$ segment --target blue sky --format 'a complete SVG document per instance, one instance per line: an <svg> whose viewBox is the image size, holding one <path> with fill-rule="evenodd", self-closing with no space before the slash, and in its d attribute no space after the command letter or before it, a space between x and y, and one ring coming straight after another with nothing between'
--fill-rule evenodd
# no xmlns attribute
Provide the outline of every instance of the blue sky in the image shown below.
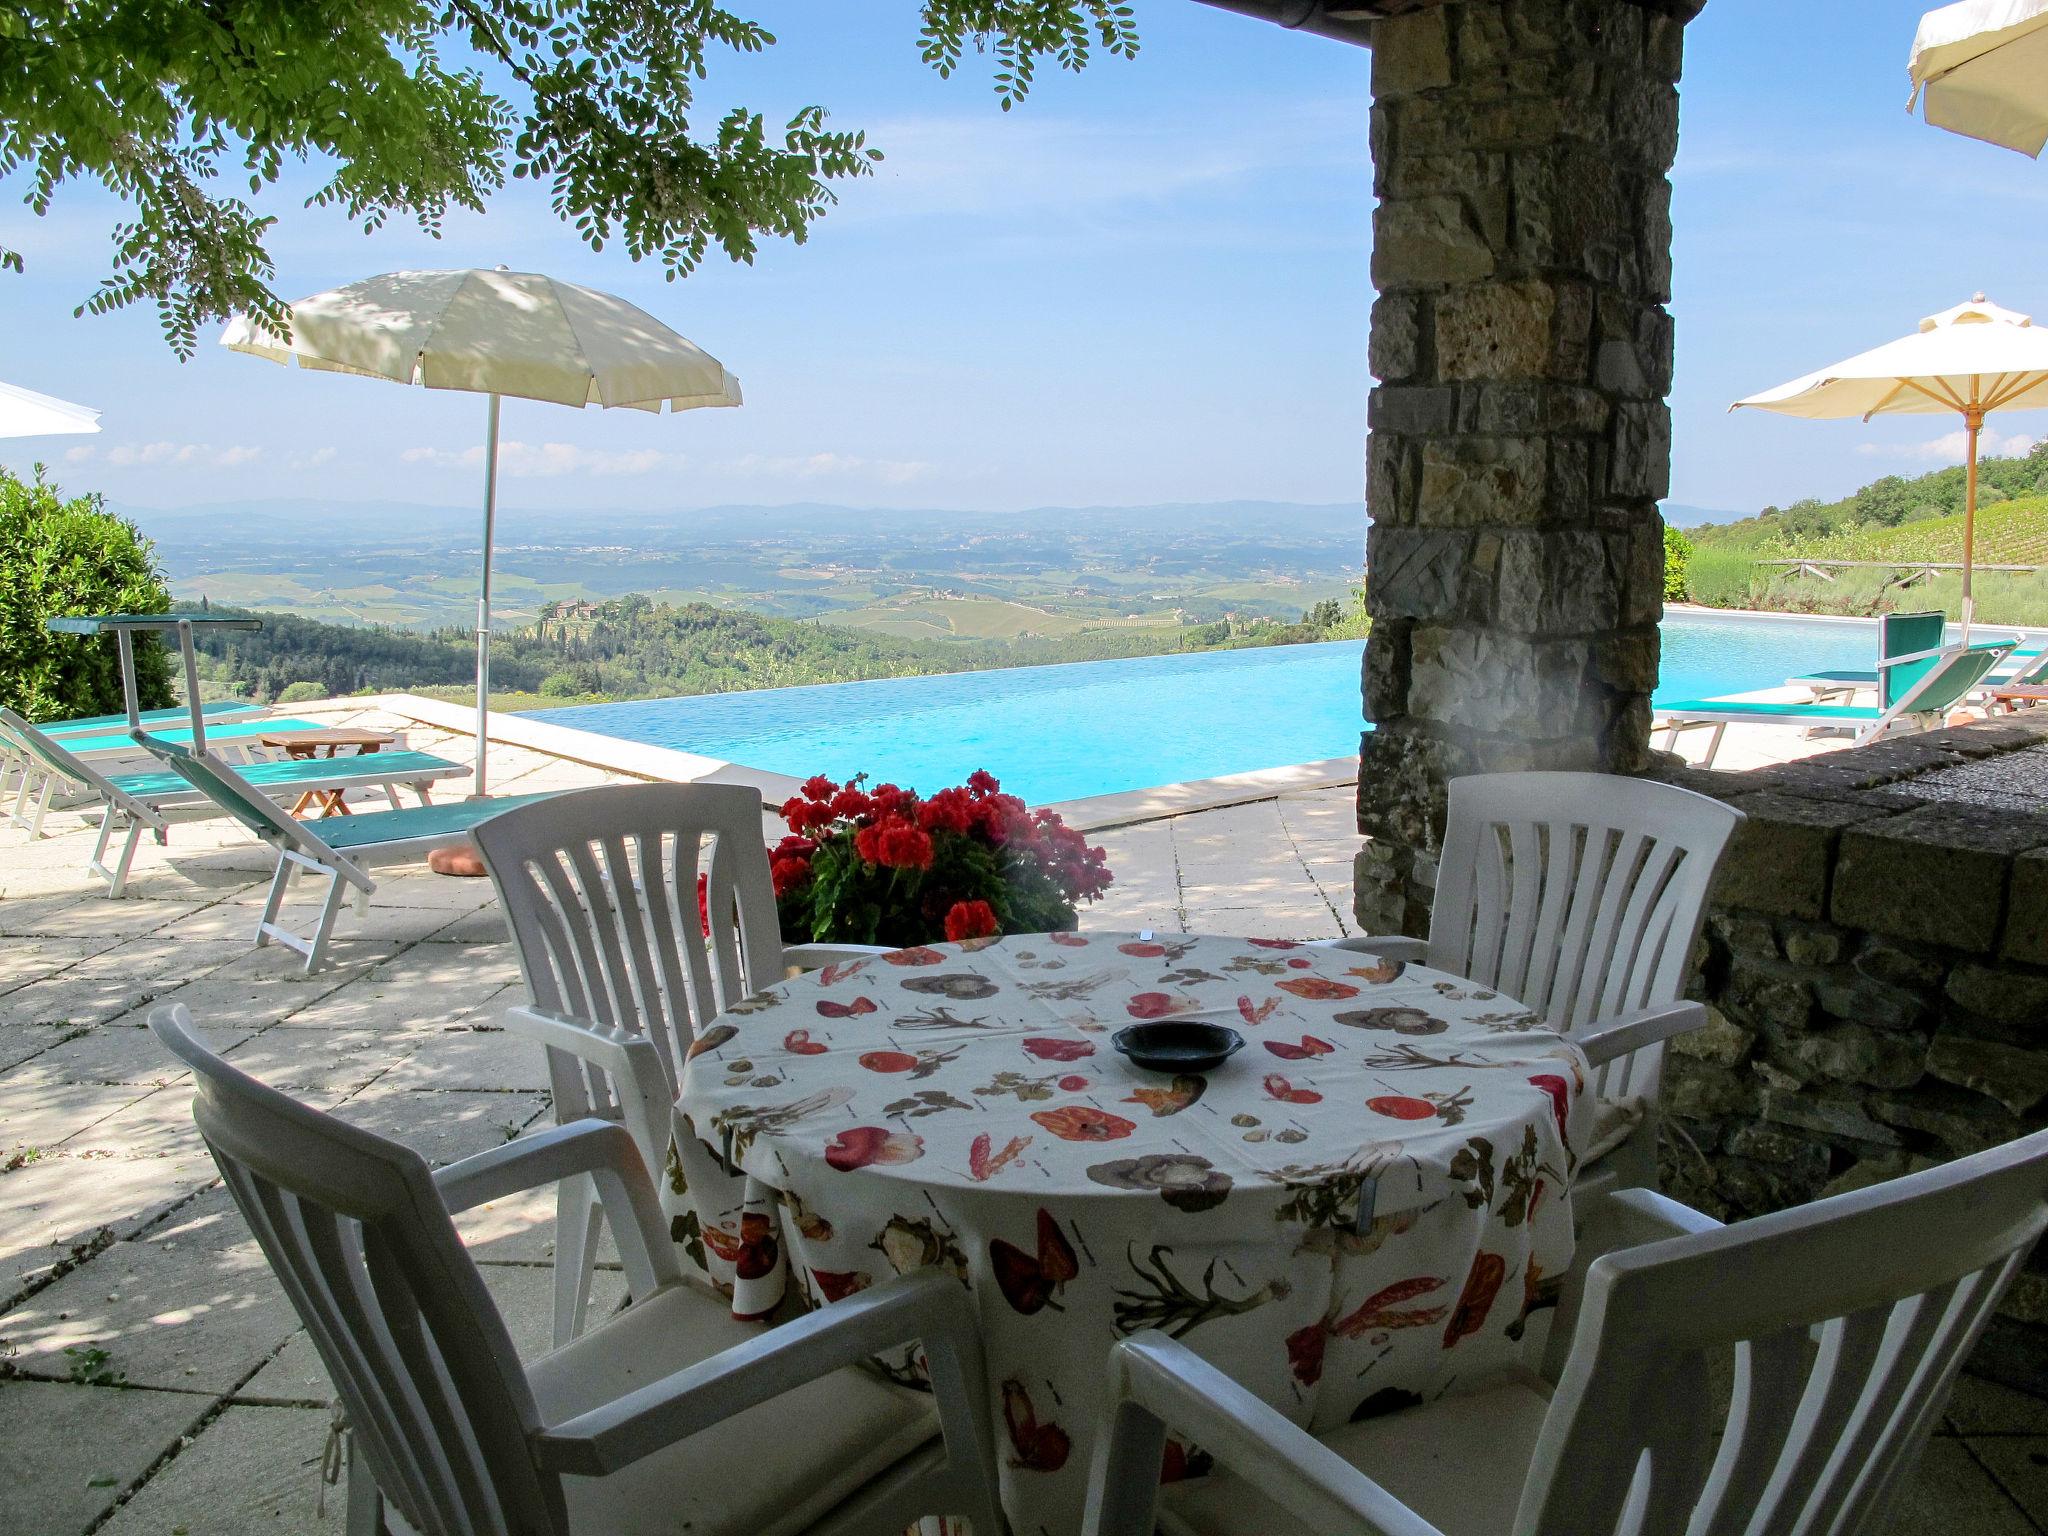
<svg viewBox="0 0 2048 1536"><path fill-rule="evenodd" d="M1103 58L1081 77L1048 76L1018 112L998 112L981 69L942 82L917 60L915 7L904 0L789 0L759 11L783 38L765 57L722 62L704 105L744 99L779 119L816 100L888 153L877 178L848 185L807 246L767 245L752 268L715 258L676 285L614 250L594 256L551 216L542 193L514 184L480 217L452 218L438 242L404 226L367 238L333 215L298 209L311 178L286 185L272 248L288 298L396 267L494 265L539 269L629 296L720 356L746 383L746 407L659 418L509 402L504 501L517 509L806 501L985 508L1234 499L1337 501L1361 498L1370 222L1367 54L1180 0L1136 0L1146 46L1135 64ZM1678 342L1673 499L1741 511L1952 461L1949 425L1932 417L1862 426L1725 415L1726 402L1897 334L1980 287L2003 304L2048 315L2048 269L2041 260L2048 168L1908 119L1903 61L1921 5L1890 0L1714 0L1690 29L1675 202ZM478 493L479 398L280 370L210 345L183 365L163 346L152 311L72 318L104 269L114 204L75 185L46 220L8 213L5 239L28 256L27 276L0 275L11 344L1 378L102 408L102 435L8 444L10 465L49 460L68 490L99 489L135 507L291 496L466 503ZM2048 417L2017 416L1997 430L2048 433Z"/></svg>

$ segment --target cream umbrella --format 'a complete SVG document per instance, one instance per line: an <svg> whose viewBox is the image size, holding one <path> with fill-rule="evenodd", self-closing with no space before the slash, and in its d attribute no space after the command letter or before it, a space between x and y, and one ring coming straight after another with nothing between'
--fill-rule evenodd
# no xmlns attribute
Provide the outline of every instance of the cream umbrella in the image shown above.
<svg viewBox="0 0 2048 1536"><path fill-rule="evenodd" d="M101 430L98 424L99 411L12 385L0 383L0 438L95 433Z"/></svg>
<svg viewBox="0 0 2048 1536"><path fill-rule="evenodd" d="M1808 419L1868 418L1881 413L1961 414L1967 434L1966 502L1962 566L1962 626L1966 641L1973 613L1972 574L1979 435L1986 415L1994 411L2048 406L2048 330L2034 325L2030 317L1992 304L1979 292L1971 301L1922 320L1916 332L1760 394L1737 401L1731 409L1756 408Z"/></svg>
<svg viewBox="0 0 2048 1536"><path fill-rule="evenodd" d="M220 344L283 364L487 395L482 570L477 615L476 755L474 793L485 793L490 647L491 580L501 396L657 412L742 404L739 383L718 361L665 324L623 299L545 276L500 268L385 273L292 304L289 339L252 317L233 317Z"/></svg>
<svg viewBox="0 0 2048 1536"><path fill-rule="evenodd" d="M2048 140L2048 0L1963 0L1926 13L1919 24L1909 61L1912 90L1907 111L1923 100L1927 122L1939 127L2037 157Z"/></svg>

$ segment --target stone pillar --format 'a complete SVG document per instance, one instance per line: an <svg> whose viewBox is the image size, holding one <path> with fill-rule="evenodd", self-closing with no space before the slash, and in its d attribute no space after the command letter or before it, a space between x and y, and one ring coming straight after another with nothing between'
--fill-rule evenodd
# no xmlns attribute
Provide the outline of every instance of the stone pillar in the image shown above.
<svg viewBox="0 0 2048 1536"><path fill-rule="evenodd" d="M1368 468L1370 636L1362 680L1368 731L1361 750L1356 914L1367 932L1423 931L1448 778L1476 771L1564 768L1636 773L1648 765L1649 698L1657 678L1662 579L1661 499L1669 488L1671 342L1669 170L1675 154L1684 0L1665 8L1624 0L1469 0L1378 22L1374 47L1372 133L1376 195Z"/></svg>

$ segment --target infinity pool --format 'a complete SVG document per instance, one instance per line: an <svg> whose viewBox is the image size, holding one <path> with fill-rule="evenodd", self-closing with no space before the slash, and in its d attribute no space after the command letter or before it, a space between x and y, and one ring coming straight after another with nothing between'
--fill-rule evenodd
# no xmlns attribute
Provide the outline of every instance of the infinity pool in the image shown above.
<svg viewBox="0 0 2048 1536"><path fill-rule="evenodd" d="M1359 671L1364 642L1335 642L625 702L536 712L530 717L650 745L682 749L800 778L820 771L840 780L859 772L926 790L945 787L986 766L1014 793L1045 803L1349 755L1357 751L1360 728ZM1830 667L1870 667L1877 651L1874 622L1687 615L1665 620L1660 701L1715 696L1777 686L1796 673Z"/></svg>

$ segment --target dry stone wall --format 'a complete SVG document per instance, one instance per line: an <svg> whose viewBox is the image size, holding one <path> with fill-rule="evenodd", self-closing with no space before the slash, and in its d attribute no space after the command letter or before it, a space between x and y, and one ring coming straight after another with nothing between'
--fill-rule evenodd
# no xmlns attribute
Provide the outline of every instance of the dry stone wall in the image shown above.
<svg viewBox="0 0 2048 1536"><path fill-rule="evenodd" d="M1725 1219L1771 1211L1962 1156L2048 1125L2048 709L2041 716L1910 737L1746 773L1675 772L1665 776L1733 803L1749 815L1726 857L1700 951L1696 991L1712 1008L1708 1029L1675 1042L1666 1056L1664 1178L1669 1193ZM2048 1388L2048 1267L2037 1254L1972 1367L2038 1391Z"/></svg>

